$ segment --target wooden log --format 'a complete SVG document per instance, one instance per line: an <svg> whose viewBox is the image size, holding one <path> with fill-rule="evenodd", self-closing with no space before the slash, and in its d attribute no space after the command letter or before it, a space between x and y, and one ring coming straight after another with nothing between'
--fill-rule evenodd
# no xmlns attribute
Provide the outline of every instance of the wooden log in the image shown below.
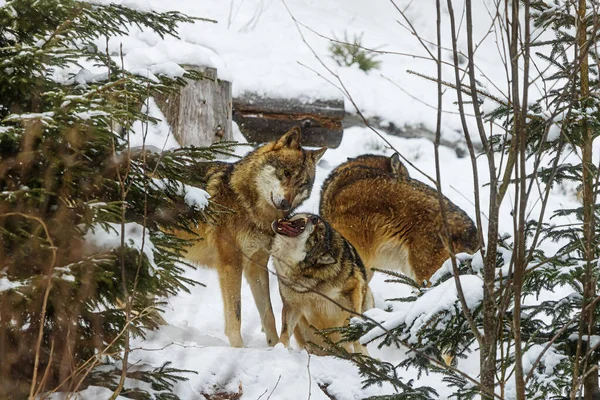
<svg viewBox="0 0 600 400"><path fill-rule="evenodd" d="M155 98L158 105L172 129L173 135L181 146L207 146L222 140L233 140L232 131L232 100L231 83L218 79L216 69L210 67L183 65L185 69L201 72L206 78L201 80L192 80L177 93L166 96L159 96Z"/></svg>
<svg viewBox="0 0 600 400"><path fill-rule="evenodd" d="M297 99L281 99L265 98L254 95L246 95L233 99L233 119L238 125L242 134L251 142L265 142L275 140L294 126L300 126L302 130L302 144L305 146L320 147L324 146L332 148L339 146L343 133L342 120L344 116L344 105L343 100L319 100L307 103Z"/></svg>

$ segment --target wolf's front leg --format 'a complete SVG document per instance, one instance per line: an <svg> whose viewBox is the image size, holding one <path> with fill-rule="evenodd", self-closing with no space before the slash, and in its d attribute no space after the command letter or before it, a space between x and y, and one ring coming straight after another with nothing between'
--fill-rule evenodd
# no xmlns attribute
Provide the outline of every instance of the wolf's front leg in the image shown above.
<svg viewBox="0 0 600 400"><path fill-rule="evenodd" d="M224 307L225 321L225 332L232 347L245 347L241 335L241 292L242 270L240 266L230 262L219 265L218 274Z"/></svg>
<svg viewBox="0 0 600 400"><path fill-rule="evenodd" d="M272 305L270 298L269 277L269 273L267 268L267 264L269 256L268 253L261 251L253 256L251 260L246 258L244 262L244 270L246 279L250 286L255 303L259 312L263 329L266 335L268 345L273 346L277 343L279 338L277 333Z"/></svg>
<svg viewBox="0 0 600 400"><path fill-rule="evenodd" d="M290 348L290 338L296 327L300 316L298 313L294 312L293 308L289 307L284 300L283 302L282 315L282 325L281 336L279 342L283 344L286 348Z"/></svg>

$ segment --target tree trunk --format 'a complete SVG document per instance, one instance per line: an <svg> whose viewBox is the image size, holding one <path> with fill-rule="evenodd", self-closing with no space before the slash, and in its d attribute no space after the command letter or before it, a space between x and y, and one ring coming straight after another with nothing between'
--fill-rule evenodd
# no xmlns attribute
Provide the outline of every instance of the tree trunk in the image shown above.
<svg viewBox="0 0 600 400"><path fill-rule="evenodd" d="M584 286L584 309L596 296L596 285L593 270L593 260L595 259L594 236L594 181L592 157L592 145L593 139L592 130L584 120L582 128L583 138L581 146L582 156L583 214L584 255L586 264L586 270ZM586 29L586 0L579 0L578 10L577 39L579 50L579 77L581 85L581 92L580 103L586 102L589 95L589 80L588 47ZM597 399L600 392L599 387L598 372L591 370L596 366L586 362L585 368L580 369L584 377L584 400L592 400ZM590 307L587 315L581 315L585 320L583 334L592 336L596 333L594 317L596 307ZM585 348L589 348L590 341L588 340Z"/></svg>

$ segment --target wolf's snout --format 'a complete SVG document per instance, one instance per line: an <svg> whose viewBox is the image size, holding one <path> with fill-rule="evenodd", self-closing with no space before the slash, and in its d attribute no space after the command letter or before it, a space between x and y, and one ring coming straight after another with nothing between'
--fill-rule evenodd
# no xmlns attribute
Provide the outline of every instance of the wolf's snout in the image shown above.
<svg viewBox="0 0 600 400"><path fill-rule="evenodd" d="M282 197L275 195L275 197L273 192L272 191L270 196L272 204L276 209L281 211L288 212L291 210L291 203L284 197Z"/></svg>
<svg viewBox="0 0 600 400"><path fill-rule="evenodd" d="M289 211L291 207L291 205L289 201L284 198L280 201L279 206L278 208L283 211Z"/></svg>

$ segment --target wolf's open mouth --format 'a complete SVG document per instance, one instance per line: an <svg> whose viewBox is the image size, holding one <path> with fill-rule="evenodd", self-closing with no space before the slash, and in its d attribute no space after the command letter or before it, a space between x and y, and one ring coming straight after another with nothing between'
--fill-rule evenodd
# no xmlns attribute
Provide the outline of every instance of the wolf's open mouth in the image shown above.
<svg viewBox="0 0 600 400"><path fill-rule="evenodd" d="M272 225L273 229L276 233L291 237L295 237L301 234L305 229L306 225L306 221L303 217L295 220L279 219L274 221Z"/></svg>

